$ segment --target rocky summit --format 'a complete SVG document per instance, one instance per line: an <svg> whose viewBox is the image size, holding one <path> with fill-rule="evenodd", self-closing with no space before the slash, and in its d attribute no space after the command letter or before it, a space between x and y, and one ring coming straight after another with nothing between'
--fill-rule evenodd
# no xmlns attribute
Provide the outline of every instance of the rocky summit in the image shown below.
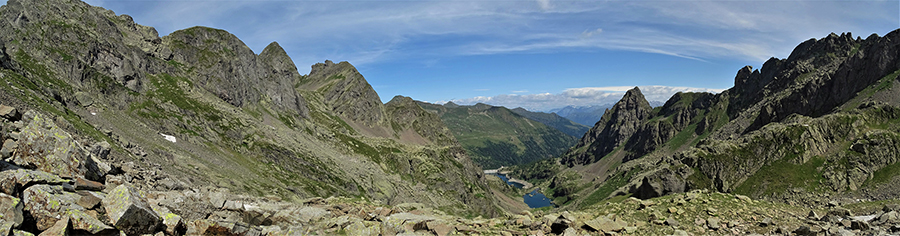
<svg viewBox="0 0 900 236"><path fill-rule="evenodd" d="M787 59L770 59L759 69L741 68L734 79L735 87L720 93L678 93L662 106L652 107L637 88L631 90L589 130L556 117L483 105L469 106L428 104L398 95L386 103L351 63L326 61L314 65L303 75L277 42L256 53L228 31L204 27L188 28L160 37L154 28L137 24L129 17L76 0L8 0L0 12L0 235L607 235L695 235L718 234L874 235L900 232L898 159L900 32L856 38L847 33L802 42ZM482 167L511 164L509 175L535 184L519 190L484 172ZM558 207L528 209L521 196L537 190L552 198ZM496 157L518 157L508 163L490 162ZM474 139L488 130L493 139Z"/></svg>

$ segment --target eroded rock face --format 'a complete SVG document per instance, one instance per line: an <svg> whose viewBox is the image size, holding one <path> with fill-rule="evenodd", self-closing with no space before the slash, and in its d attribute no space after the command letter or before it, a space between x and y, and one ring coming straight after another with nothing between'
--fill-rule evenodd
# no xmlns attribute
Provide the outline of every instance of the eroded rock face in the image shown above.
<svg viewBox="0 0 900 236"><path fill-rule="evenodd" d="M318 63L312 66L310 73L306 78L309 88L315 90L320 90L324 97L324 101L334 112L342 117L358 123L366 125L371 127L383 123L385 118L384 109L379 97L376 92L357 70L354 66L347 62L341 62L337 64L327 60L323 63Z"/></svg>
<svg viewBox="0 0 900 236"><path fill-rule="evenodd" d="M142 234L153 233L162 222L162 218L151 208L145 196L138 190L133 187L125 185L120 185L111 191L103 201L104 206L108 216L113 225L118 229L128 234Z"/></svg>
<svg viewBox="0 0 900 236"><path fill-rule="evenodd" d="M637 198L644 199L648 199L663 196L674 193L679 193L683 192L687 189L686 182L683 176L686 173L679 173L669 168L662 168L644 177L641 184L634 192ZM678 170L687 170L687 168L682 168Z"/></svg>
<svg viewBox="0 0 900 236"><path fill-rule="evenodd" d="M636 132L643 122L650 118L652 108L639 89L640 88L636 87L627 91L623 98L604 114L600 121L586 134L572 150L576 150L581 148L586 147L588 151L568 154L564 157L563 162L571 166L577 164L588 164L596 161L614 150L618 146L623 144Z"/></svg>
<svg viewBox="0 0 900 236"><path fill-rule="evenodd" d="M691 132L697 135L703 132L708 128L712 128L708 123L719 117L703 116L706 113L710 113L711 106L714 101L714 95L710 93L687 93L679 92L674 95L660 108L658 113L653 115L660 118L645 122L628 140L624 148L627 152L624 161L627 161L639 158L660 148L673 138L680 132ZM698 127L692 130L685 130L692 124L698 124ZM699 125L706 120L707 124ZM704 119L699 120L700 116Z"/></svg>
<svg viewBox="0 0 900 236"><path fill-rule="evenodd" d="M278 43L273 43L266 47L258 56L237 37L223 30L204 27L193 27L177 31L163 38L163 44L168 45L172 56L172 60L189 65L195 65L202 76L196 81L200 86L213 93L223 100L238 107L259 103L261 101L268 100L282 110L304 117L308 116L307 104L304 98L294 90L295 85L300 76L293 63Z"/></svg>
<svg viewBox="0 0 900 236"><path fill-rule="evenodd" d="M12 158L12 162L20 166L31 169L36 169L69 178L84 176L91 179L100 179L96 164L87 156L76 141L67 133L61 129L50 119L43 115L29 111L22 118L28 124L22 129L17 152Z"/></svg>

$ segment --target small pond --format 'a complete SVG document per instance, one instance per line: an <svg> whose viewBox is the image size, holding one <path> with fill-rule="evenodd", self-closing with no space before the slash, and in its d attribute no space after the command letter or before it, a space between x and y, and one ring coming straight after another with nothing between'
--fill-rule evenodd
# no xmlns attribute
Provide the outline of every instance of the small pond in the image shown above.
<svg viewBox="0 0 900 236"><path fill-rule="evenodd" d="M538 208L550 206L554 206L550 199L547 198L544 194L540 192L536 189L524 196L523 195L524 201L530 208Z"/></svg>
<svg viewBox="0 0 900 236"><path fill-rule="evenodd" d="M538 208L542 207L553 206L553 204L550 199L549 199L542 193L536 189L531 192L523 196L524 202L531 208ZM502 180L508 184L513 186L513 187L521 189L524 185L520 183L514 182L510 182L508 176L501 174L490 174L498 177Z"/></svg>

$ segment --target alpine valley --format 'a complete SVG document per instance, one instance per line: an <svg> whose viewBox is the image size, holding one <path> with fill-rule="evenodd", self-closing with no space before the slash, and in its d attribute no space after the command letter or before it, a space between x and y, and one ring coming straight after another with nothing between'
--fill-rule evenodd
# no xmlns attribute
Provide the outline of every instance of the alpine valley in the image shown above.
<svg viewBox="0 0 900 236"><path fill-rule="evenodd" d="M257 54L229 31L204 27L188 28L160 37L154 28L136 24L131 17L75 0L8 0L0 10L0 235L574 235L755 234L844 235L900 232L900 82L900 31L860 38L847 33L802 42L787 59L770 59L758 71L748 66L737 71L734 87L721 93L677 93L662 106L652 107L637 88L630 90L590 128L556 115L485 105L430 104L399 95L385 103L351 63L326 61L312 65L304 75L275 41ZM553 199L557 207L527 208L521 196L536 189ZM520 190L483 171L502 166L508 175L534 184Z"/></svg>

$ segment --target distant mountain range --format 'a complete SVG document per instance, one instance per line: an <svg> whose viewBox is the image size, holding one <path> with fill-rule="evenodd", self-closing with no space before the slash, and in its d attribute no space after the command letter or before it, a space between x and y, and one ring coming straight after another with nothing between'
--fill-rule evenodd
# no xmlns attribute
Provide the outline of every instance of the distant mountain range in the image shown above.
<svg viewBox="0 0 900 236"><path fill-rule="evenodd" d="M610 104L583 106L568 106L561 108L552 109L548 112L553 113L577 123L588 126L594 126L601 118L606 110L612 107L615 104ZM665 103L658 101L650 101L649 104L653 107L661 106Z"/></svg>
<svg viewBox="0 0 900 236"><path fill-rule="evenodd" d="M591 127L582 124L571 121L571 120L554 113L535 112L527 110L521 107L510 110L518 114L532 120L540 122L574 137L579 138L585 134Z"/></svg>

